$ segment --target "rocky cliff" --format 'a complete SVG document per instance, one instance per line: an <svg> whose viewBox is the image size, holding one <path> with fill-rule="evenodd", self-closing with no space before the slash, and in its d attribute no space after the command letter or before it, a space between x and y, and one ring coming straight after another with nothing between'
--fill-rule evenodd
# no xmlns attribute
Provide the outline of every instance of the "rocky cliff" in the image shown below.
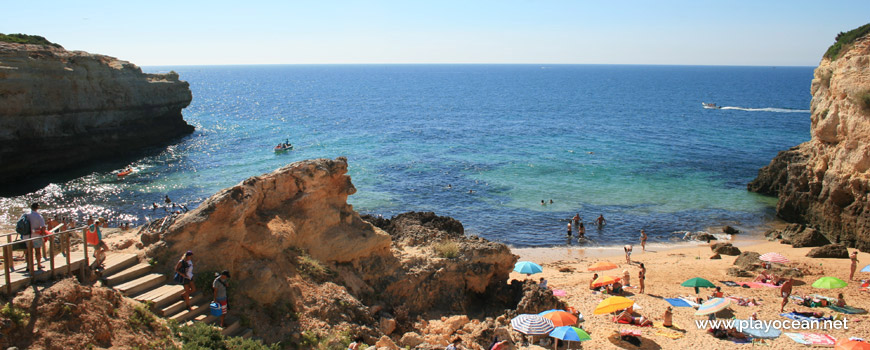
<svg viewBox="0 0 870 350"><path fill-rule="evenodd" d="M817 229L832 242L840 242L863 251L870 251L870 212L868 206L868 193L870 189L870 103L870 35L864 35L848 42L837 44L843 48L833 55L827 54L815 70L811 88L812 97L811 110L811 140L778 154L769 165L761 169L757 178L748 185L749 190L765 194L778 196L777 214L787 221L809 225Z"/></svg>
<svg viewBox="0 0 870 350"><path fill-rule="evenodd" d="M501 311L517 302L510 293L502 293L517 257L504 245L464 235L461 222L429 213L408 213L389 219L368 218L388 231L364 221L345 200L356 191L347 174L347 159L339 158L335 160L321 159L296 162L268 174L250 178L209 198L196 209L181 216L164 232L142 234L143 243L148 244L148 256L155 257L168 272L186 250L194 250L196 272L230 270L236 287L232 292L252 322L269 341L283 340L283 334L293 334L312 329L329 330L344 324L348 330L373 336L391 333L395 326L384 329L377 324L398 321L399 330L412 323L412 316L427 312L470 312Z"/></svg>
<svg viewBox="0 0 870 350"><path fill-rule="evenodd" d="M125 154L151 145L155 145L192 132L193 128L182 119L181 110L191 102L192 96L187 82L181 81L176 73L160 74L145 74L134 64L111 57L78 51L67 51L60 47L0 42L0 182L65 168L96 159Z"/></svg>

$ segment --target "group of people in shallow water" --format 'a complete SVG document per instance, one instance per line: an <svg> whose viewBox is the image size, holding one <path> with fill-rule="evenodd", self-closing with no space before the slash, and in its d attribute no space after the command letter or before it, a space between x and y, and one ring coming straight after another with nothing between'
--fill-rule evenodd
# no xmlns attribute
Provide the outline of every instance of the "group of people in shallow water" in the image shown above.
<svg viewBox="0 0 870 350"><path fill-rule="evenodd" d="M576 228L578 239L584 238L586 233L586 229L583 221L578 212L576 215L568 220L567 227L567 236L569 237L573 236L573 233ZM602 214L599 217L593 221L593 224L597 226L600 229L604 227L607 223Z"/></svg>

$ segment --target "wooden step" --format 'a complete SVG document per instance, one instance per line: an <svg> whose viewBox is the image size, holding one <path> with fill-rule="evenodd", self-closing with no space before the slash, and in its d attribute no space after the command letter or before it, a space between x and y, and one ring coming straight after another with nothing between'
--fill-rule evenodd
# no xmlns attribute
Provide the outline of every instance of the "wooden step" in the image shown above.
<svg viewBox="0 0 870 350"><path fill-rule="evenodd" d="M115 253L107 252L106 259L103 263L104 268L103 272L103 276L110 276L130 267L138 263L138 257L136 254L122 253ZM94 258L90 256L90 261L93 262ZM89 254L92 255L92 251L89 250Z"/></svg>
<svg viewBox="0 0 870 350"><path fill-rule="evenodd" d="M163 283L166 278L163 274L156 274L152 273L128 282L122 284L113 288L126 296L130 296L147 290Z"/></svg>
<svg viewBox="0 0 870 350"><path fill-rule="evenodd" d="M201 314L197 316L192 320L187 323L191 325L193 321L194 322L213 323L215 321L219 320L219 316L214 316L207 312L205 314Z"/></svg>
<svg viewBox="0 0 870 350"><path fill-rule="evenodd" d="M248 339L252 337L253 333L253 329L249 328L244 328L246 329L241 329L235 334L232 336L240 337Z"/></svg>
<svg viewBox="0 0 870 350"><path fill-rule="evenodd" d="M109 286L117 285L121 283L129 281L140 277L146 274L151 271L152 266L147 263L140 263L135 265L124 270L118 272L106 278L106 281ZM106 275L104 272L104 276Z"/></svg>
<svg viewBox="0 0 870 350"><path fill-rule="evenodd" d="M180 300L184 290L183 286L179 285L163 285L134 297L134 299L143 302L152 302L155 308L160 309L176 301Z"/></svg>
<svg viewBox="0 0 870 350"><path fill-rule="evenodd" d="M209 305L207 302L206 304L196 305L191 305L191 310L189 311L184 309L168 318L172 320L182 323L202 314L209 311Z"/></svg>
<svg viewBox="0 0 870 350"><path fill-rule="evenodd" d="M180 300L167 306L159 310L159 315L166 317L173 315L185 310L186 304L183 300ZM190 303L191 307L200 304L204 298L202 293L197 292L197 293L190 297Z"/></svg>
<svg viewBox="0 0 870 350"><path fill-rule="evenodd" d="M240 320L236 320L236 321L231 323L227 322L225 323L229 324L229 325L221 330L221 333L225 336L232 334L241 328L241 324ZM224 320L227 321L229 320Z"/></svg>

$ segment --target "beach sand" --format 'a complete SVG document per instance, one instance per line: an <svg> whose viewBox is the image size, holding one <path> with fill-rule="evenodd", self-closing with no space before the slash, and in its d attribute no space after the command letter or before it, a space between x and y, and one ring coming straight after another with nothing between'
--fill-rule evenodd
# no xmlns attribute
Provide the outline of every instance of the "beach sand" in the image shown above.
<svg viewBox="0 0 870 350"><path fill-rule="evenodd" d="M640 349L724 349L734 346L750 348L753 344L740 344L715 338L696 326L695 320L707 320L706 316L694 316L695 309L687 307L673 308L673 323L686 331L680 339L673 339L657 334L658 328L633 326L611 323L612 315L594 315L593 310L607 295L595 294L587 288L594 272L586 271L589 265L598 261L611 261L620 267L603 273L621 278L625 269L629 271L631 284L636 286L639 268L638 263L644 263L647 270L645 294L638 294L638 288L628 288L626 296L635 301L640 308L635 308L636 313L652 318L656 322L660 322L668 304L663 298L694 295L693 288L681 287L680 283L694 277L701 277L721 286L726 296L733 295L761 300L761 306L738 306L734 304L729 308L738 319L746 319L754 312L758 313L759 320L789 320L779 315L781 300L779 288L767 288L755 289L725 286L718 281L748 282L753 279L728 276L725 271L733 265L736 256L722 256L721 260L708 259L713 255L707 243L687 243L674 246L662 245L648 245L645 253L635 244L631 265L627 265L622 248L542 248L512 249L523 260L539 262L544 268L544 273L533 275L533 279L546 278L550 288L564 290L567 295L561 298L582 313L585 320L579 324L591 334L592 340L583 342L584 348L603 349L620 348L637 349L627 343L615 344L608 338L621 329L640 330L643 339ZM788 266L800 268L809 274L796 280L793 294L800 295L814 293L836 298L838 292L842 292L848 305L870 310L870 293L859 291L860 281L851 281L846 288L832 290L812 288L811 283L823 276L833 276L847 281L850 267L850 259L814 259L805 257L810 248L796 248L775 242L736 238L734 244L744 251L752 251L760 253L777 252L791 260ZM783 330L783 332L808 332L827 333L838 339L845 337L870 337L870 316L864 315L847 315L848 330ZM768 342L772 349L801 349L806 348L783 335ZM855 279L870 279L870 273L861 273L860 269L870 263L870 253L859 253L859 264ZM798 306L791 301L786 306L786 312L795 309L799 311L824 311L826 316L839 314L828 308L813 308ZM706 299L714 289L700 288L700 295ZM523 279L527 276L513 272L510 278ZM727 310L717 314L722 317L731 317ZM574 272L559 272L566 268ZM530 349L540 348L532 345Z"/></svg>

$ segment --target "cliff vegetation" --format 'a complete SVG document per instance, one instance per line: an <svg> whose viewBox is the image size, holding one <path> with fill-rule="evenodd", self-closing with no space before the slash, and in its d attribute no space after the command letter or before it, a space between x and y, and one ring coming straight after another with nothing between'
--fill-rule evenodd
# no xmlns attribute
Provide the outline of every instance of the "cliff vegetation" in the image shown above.
<svg viewBox="0 0 870 350"><path fill-rule="evenodd" d="M870 33L870 24L867 24L847 32L840 32L835 38L835 43L829 47L823 57L833 60L837 60L839 52L847 50L854 41Z"/></svg>
<svg viewBox="0 0 870 350"><path fill-rule="evenodd" d="M0 33L0 42L6 42L20 44L24 44L45 45L52 46L58 48L62 48L62 46L58 44L49 41L45 38L41 36L35 35L31 35L19 33L13 34L6 34Z"/></svg>

